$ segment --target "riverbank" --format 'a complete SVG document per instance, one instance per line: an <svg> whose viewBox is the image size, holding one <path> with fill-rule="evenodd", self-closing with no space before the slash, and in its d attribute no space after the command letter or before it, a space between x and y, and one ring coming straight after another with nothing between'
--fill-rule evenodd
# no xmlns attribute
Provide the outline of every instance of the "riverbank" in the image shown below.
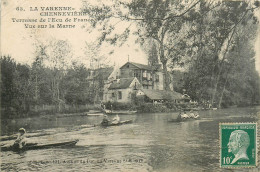
<svg viewBox="0 0 260 172"><path fill-rule="evenodd" d="M176 112L180 110L191 109L197 108L198 107L189 103L179 103L177 104L172 102L158 103L152 104L154 103L135 102L137 103L126 103L110 102L106 102L105 105L106 109L111 110L120 110L133 111L137 111L137 113L151 113L170 112Z"/></svg>
<svg viewBox="0 0 260 172"><path fill-rule="evenodd" d="M103 113L103 110L100 105L101 104L87 104L89 105L75 106L69 106L67 105L63 107L60 111L58 111L58 107L54 106L37 107L39 108L37 110L33 109L26 113L21 113L13 112L8 115L2 109L1 114L1 118L4 119L17 119L30 117L51 118L55 118L79 116L86 116L88 113L97 112ZM131 103L106 102L104 107L108 110L117 111L133 111L139 113L161 113L178 112L181 110L187 111L194 110L217 110L217 108L204 108L200 106L197 105L197 106L187 103L178 104L169 102L163 103L159 103L155 104L151 103L137 103L139 104ZM228 108L237 107L237 108L242 107L252 107L255 105L249 105L245 106L235 106L227 107L224 109Z"/></svg>

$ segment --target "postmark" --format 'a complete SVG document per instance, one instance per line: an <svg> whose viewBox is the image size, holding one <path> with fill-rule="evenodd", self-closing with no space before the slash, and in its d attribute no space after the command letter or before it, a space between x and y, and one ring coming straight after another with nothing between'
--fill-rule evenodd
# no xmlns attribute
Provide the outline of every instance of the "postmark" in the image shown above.
<svg viewBox="0 0 260 172"><path fill-rule="evenodd" d="M257 124L255 123L221 123L219 124L220 134L220 167L225 168L245 168L256 167L257 165Z"/></svg>

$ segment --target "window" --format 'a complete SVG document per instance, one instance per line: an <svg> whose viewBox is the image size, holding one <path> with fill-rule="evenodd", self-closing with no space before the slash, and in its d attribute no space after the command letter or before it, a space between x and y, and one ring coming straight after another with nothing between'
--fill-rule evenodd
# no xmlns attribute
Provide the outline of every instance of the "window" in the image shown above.
<svg viewBox="0 0 260 172"><path fill-rule="evenodd" d="M151 76L149 72L147 74L147 80L150 80L150 76Z"/></svg>
<svg viewBox="0 0 260 172"><path fill-rule="evenodd" d="M120 90L118 93L118 99L122 99L122 92Z"/></svg>
<svg viewBox="0 0 260 172"><path fill-rule="evenodd" d="M143 85L144 90L145 89L148 89L148 85Z"/></svg>
<svg viewBox="0 0 260 172"><path fill-rule="evenodd" d="M112 97L115 97L115 93L112 93Z"/></svg>
<svg viewBox="0 0 260 172"><path fill-rule="evenodd" d="M147 76L147 71L144 71L143 73L143 77L146 78Z"/></svg>
<svg viewBox="0 0 260 172"><path fill-rule="evenodd" d="M156 74L155 77L156 77L156 81L159 82L159 75Z"/></svg>
<svg viewBox="0 0 260 172"><path fill-rule="evenodd" d="M135 82L134 90L137 90L137 83Z"/></svg>
<svg viewBox="0 0 260 172"><path fill-rule="evenodd" d="M134 77L140 78L139 77L139 71L138 70L134 70Z"/></svg>

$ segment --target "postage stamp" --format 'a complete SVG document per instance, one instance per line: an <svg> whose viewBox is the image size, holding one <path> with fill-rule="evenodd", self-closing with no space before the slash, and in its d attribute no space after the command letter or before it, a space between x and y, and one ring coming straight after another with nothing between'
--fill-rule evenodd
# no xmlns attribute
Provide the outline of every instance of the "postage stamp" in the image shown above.
<svg viewBox="0 0 260 172"><path fill-rule="evenodd" d="M257 165L257 124L255 123L221 123L219 124L220 134L220 166L223 168L243 168L256 167Z"/></svg>

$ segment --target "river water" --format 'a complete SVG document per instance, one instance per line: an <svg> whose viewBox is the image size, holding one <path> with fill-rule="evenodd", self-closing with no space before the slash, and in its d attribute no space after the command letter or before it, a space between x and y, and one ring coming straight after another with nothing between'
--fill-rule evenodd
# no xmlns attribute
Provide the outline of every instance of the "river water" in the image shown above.
<svg viewBox="0 0 260 172"><path fill-rule="evenodd" d="M97 116L93 116L89 117L85 116L54 118L28 118L24 119L3 121L2 126L2 135L9 135L15 132L20 127L25 127L28 131L28 142L49 143L80 139L75 147L67 148L56 148L40 150L32 150L21 153L7 152L1 152L1 171L114 171L194 171L260 171L260 168L228 170L219 168L219 122L257 122L260 116L260 107L252 107L250 108L232 108L213 111L199 111L202 120L174 123L167 122L167 119L177 117L177 113L165 113L122 115L121 120L133 119L134 123L125 125L104 128L99 126L93 127L91 125L99 123L103 117ZM1 145L12 143L14 141L1 141Z"/></svg>

